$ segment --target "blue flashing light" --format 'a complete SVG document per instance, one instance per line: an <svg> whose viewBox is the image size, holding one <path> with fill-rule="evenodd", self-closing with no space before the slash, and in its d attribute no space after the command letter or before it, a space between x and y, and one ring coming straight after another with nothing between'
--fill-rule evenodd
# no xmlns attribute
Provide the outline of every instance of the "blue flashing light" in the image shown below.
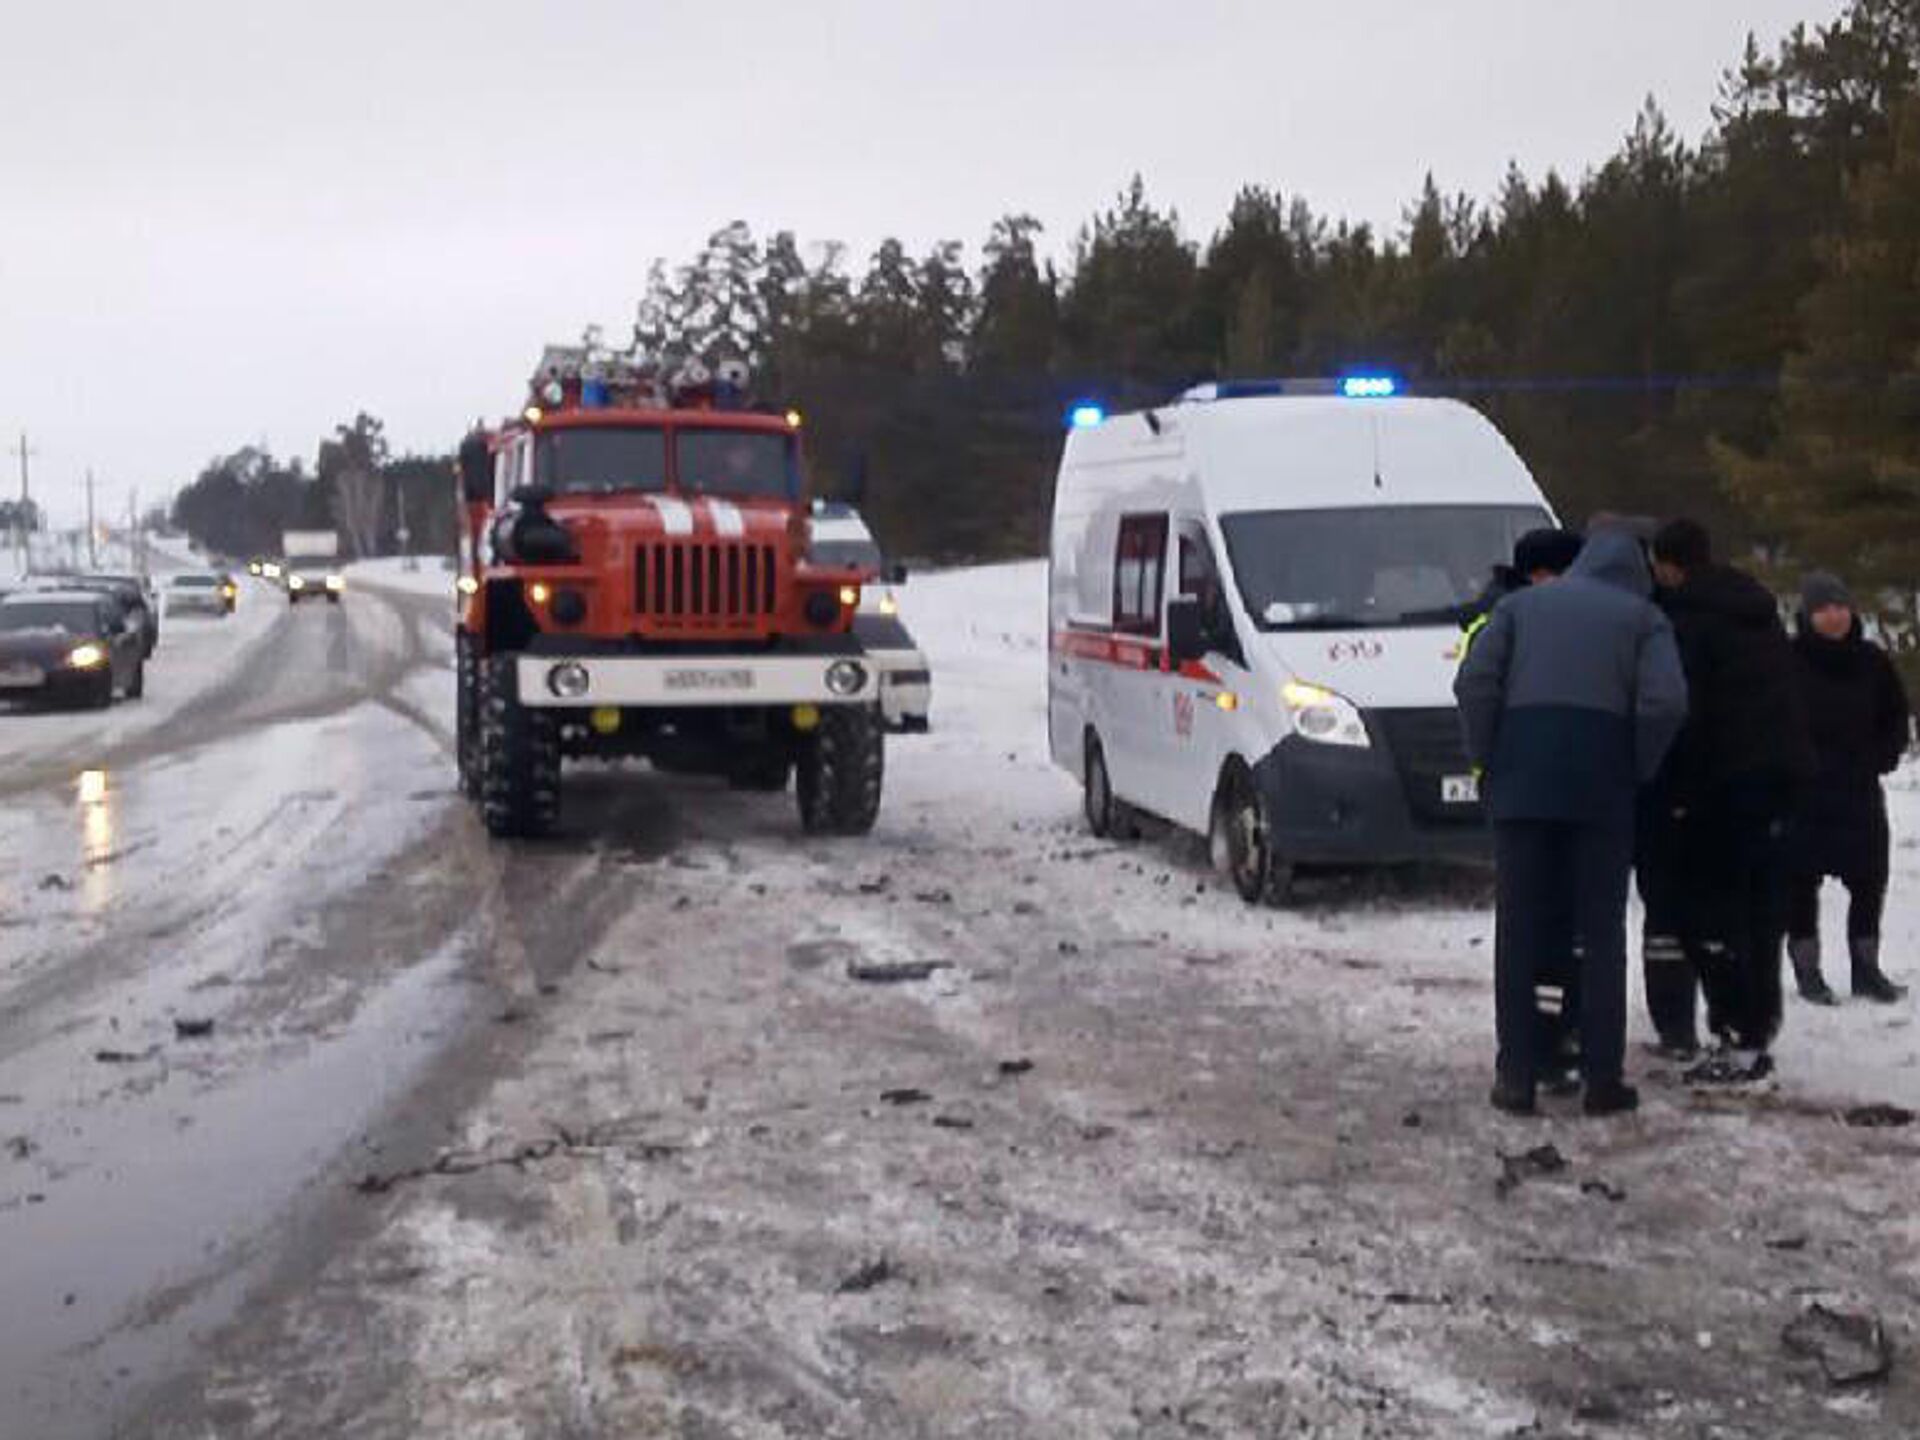
<svg viewBox="0 0 1920 1440"><path fill-rule="evenodd" d="M1398 393L1399 385L1393 377L1384 375L1357 374L1343 378L1341 382L1341 394L1347 398L1390 398Z"/></svg>
<svg viewBox="0 0 1920 1440"><path fill-rule="evenodd" d="M1074 429L1095 427L1103 423L1106 417L1104 411L1100 406L1092 404L1080 404L1071 411L1070 422Z"/></svg>

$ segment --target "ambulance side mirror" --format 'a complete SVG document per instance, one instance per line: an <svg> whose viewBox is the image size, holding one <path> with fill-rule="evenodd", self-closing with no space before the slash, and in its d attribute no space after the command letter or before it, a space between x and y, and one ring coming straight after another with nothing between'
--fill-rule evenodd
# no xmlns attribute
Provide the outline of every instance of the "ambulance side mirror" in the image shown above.
<svg viewBox="0 0 1920 1440"><path fill-rule="evenodd" d="M1175 665L1203 658L1209 649L1204 612L1199 600L1182 598L1169 601L1166 608L1167 657Z"/></svg>

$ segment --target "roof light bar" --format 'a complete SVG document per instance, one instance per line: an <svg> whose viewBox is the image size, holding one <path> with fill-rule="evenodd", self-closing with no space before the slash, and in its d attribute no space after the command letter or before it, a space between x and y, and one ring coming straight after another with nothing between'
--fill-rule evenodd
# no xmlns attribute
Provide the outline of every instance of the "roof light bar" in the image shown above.
<svg viewBox="0 0 1920 1440"><path fill-rule="evenodd" d="M1103 423L1106 417L1102 407L1091 403L1076 405L1070 413L1070 425L1076 429L1092 428Z"/></svg>

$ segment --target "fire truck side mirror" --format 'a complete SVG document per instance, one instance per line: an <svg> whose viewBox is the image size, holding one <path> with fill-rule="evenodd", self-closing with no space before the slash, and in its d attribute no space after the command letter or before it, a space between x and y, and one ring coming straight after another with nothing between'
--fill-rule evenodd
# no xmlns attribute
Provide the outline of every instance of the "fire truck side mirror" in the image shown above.
<svg viewBox="0 0 1920 1440"><path fill-rule="evenodd" d="M463 499L468 503L485 503L493 499L493 459L484 438L475 434L463 442L458 455L458 468Z"/></svg>
<svg viewBox="0 0 1920 1440"><path fill-rule="evenodd" d="M515 505L529 509L541 508L555 497L555 491L549 487L537 485L523 485L515 488L508 497Z"/></svg>

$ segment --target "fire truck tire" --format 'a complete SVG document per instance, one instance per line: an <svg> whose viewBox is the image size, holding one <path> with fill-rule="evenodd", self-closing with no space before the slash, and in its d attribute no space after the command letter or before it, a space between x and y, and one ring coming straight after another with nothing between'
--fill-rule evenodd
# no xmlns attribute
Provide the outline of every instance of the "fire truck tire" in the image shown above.
<svg viewBox="0 0 1920 1440"><path fill-rule="evenodd" d="M877 818L882 794L884 763L884 725L876 706L836 706L824 708L819 726L801 753L797 770L797 797L803 829L809 834L860 835L870 832Z"/></svg>
<svg viewBox="0 0 1920 1440"><path fill-rule="evenodd" d="M551 715L522 705L518 700L516 657L510 654L490 657L483 664L479 718L480 791L482 815L488 831L496 837L534 837L550 832L557 820L559 804L560 756L558 729Z"/></svg>
<svg viewBox="0 0 1920 1440"><path fill-rule="evenodd" d="M481 797L478 714L480 705L477 665L470 637L463 632L456 637L456 759L461 793L476 801Z"/></svg>

